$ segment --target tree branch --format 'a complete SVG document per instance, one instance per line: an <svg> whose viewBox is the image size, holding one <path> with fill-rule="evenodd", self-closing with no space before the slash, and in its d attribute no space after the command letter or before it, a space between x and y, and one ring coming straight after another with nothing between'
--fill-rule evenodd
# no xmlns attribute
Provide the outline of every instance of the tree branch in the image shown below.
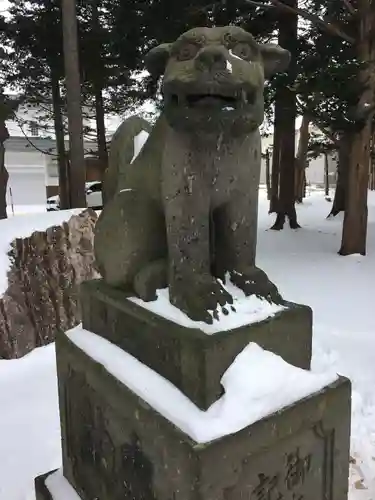
<svg viewBox="0 0 375 500"><path fill-rule="evenodd" d="M339 142L336 137L334 133L327 128L321 123L319 119L315 114L314 112L311 112L311 110L307 111L304 105L299 101L301 100L297 99L297 109L300 115L302 115L308 112L310 114L312 123L329 139L336 145L334 146L338 146Z"/></svg>
<svg viewBox="0 0 375 500"><path fill-rule="evenodd" d="M354 15L356 14L356 10L352 5L350 1L351 0L342 0L345 6L346 7L350 14Z"/></svg>
<svg viewBox="0 0 375 500"><path fill-rule="evenodd" d="M329 130L317 122L318 121L313 120L314 125L338 148L339 142L333 133Z"/></svg>
<svg viewBox="0 0 375 500"><path fill-rule="evenodd" d="M323 29L327 32L336 36L338 36L344 40L352 44L355 44L355 39L347 34L334 24L326 22L322 18L303 9L291 7L280 0L269 0L271 4L265 4L251 0L244 0L245 3L256 7L267 8L278 8L286 12L295 14L300 16L318 26Z"/></svg>
<svg viewBox="0 0 375 500"><path fill-rule="evenodd" d="M30 146L39 152L53 157L58 158L58 155L54 154L49 151L38 148L29 138L24 130L23 125L17 115L15 113L14 117L21 131L21 132Z"/></svg>

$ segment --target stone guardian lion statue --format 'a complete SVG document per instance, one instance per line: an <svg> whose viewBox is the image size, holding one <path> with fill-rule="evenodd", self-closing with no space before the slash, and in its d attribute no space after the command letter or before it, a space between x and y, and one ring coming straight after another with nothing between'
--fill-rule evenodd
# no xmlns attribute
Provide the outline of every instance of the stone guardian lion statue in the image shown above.
<svg viewBox="0 0 375 500"><path fill-rule="evenodd" d="M104 280L110 285L128 290L146 301L156 300L156 290L169 286L170 301L193 320L213 323L212 311L232 303L232 297L223 286L226 276L247 295L255 294L278 304L282 299L265 273L255 266L257 230L258 195L261 161L261 141L259 128L264 118L264 80L268 77L287 68L290 58L289 52L276 45L257 43L251 34L237 27L191 29L173 43L160 45L148 53L145 66L153 76L162 76L163 111L154 127L138 117L131 118L122 124L113 138L106 183L111 188L110 199L104 208L96 226L95 247L96 261ZM151 132L137 157L132 158L134 149L133 143L142 131Z"/></svg>

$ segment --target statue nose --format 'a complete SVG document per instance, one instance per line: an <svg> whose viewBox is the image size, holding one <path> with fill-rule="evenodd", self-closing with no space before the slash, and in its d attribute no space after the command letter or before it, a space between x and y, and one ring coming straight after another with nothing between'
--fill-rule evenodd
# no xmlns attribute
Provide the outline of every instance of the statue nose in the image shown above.
<svg viewBox="0 0 375 500"><path fill-rule="evenodd" d="M204 70L214 70L212 69L221 70L226 69L227 65L227 61L224 52L218 47L209 47L202 49L199 53L196 58L196 64L199 69Z"/></svg>

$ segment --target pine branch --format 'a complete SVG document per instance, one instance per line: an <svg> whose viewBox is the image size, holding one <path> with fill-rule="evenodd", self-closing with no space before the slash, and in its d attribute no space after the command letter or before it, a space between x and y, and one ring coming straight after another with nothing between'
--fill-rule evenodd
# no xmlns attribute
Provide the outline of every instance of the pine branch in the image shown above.
<svg viewBox="0 0 375 500"><path fill-rule="evenodd" d="M355 15L357 11L356 10L352 5L350 0L342 0L345 6L349 12L350 14Z"/></svg>
<svg viewBox="0 0 375 500"><path fill-rule="evenodd" d="M30 139L24 130L23 125L23 124L17 115L15 113L14 117L20 129L22 134L30 146L34 149L46 155L48 155L56 158L59 156L55 154L54 154L47 150L44 150L36 146Z"/></svg>
<svg viewBox="0 0 375 500"><path fill-rule="evenodd" d="M310 109L309 113L311 114L311 120L314 125L330 140L337 146L338 145L338 141L334 133L327 128L322 124L317 116L313 113L312 114ZM297 101L297 107L299 114L303 115L303 114L307 113L306 107L303 104L298 98Z"/></svg>
<svg viewBox="0 0 375 500"><path fill-rule="evenodd" d="M323 29L327 32L336 36L338 36L349 43L354 44L356 40L350 36L339 28L337 25L327 22L318 16L307 11L303 9L292 7L286 4L280 0L269 0L270 4L265 4L251 0L243 0L246 4L257 7L266 8L277 8L282 10L285 12L292 13L300 16L318 26Z"/></svg>

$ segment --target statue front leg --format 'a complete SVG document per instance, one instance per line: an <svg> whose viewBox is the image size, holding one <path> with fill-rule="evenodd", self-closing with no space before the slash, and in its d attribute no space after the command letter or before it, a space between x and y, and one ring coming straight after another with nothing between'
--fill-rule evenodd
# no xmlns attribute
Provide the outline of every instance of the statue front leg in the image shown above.
<svg viewBox="0 0 375 500"><path fill-rule="evenodd" d="M216 272L218 276L223 277L229 274L231 282L243 291L247 296L256 295L274 303L281 303L283 300L276 287L268 278L265 272L255 266L257 234L258 199L252 197L247 194L238 193L230 202L216 210L215 217L216 255Z"/></svg>
<svg viewBox="0 0 375 500"><path fill-rule="evenodd" d="M209 197L204 195L204 189L200 188L189 192L182 191L167 199L165 207L169 262L170 301L193 320L213 323L213 317L217 316L217 310L218 306L224 307L227 303L232 303L232 297L212 275L210 257Z"/></svg>
<svg viewBox="0 0 375 500"><path fill-rule="evenodd" d="M142 300L154 300L156 296L156 290L167 286L165 267L167 252L167 247L164 215L159 204L152 200L140 191L129 189L118 193L107 203L100 216L95 229L95 244L94 244L96 263L105 282L112 286L126 289L137 294Z"/></svg>

